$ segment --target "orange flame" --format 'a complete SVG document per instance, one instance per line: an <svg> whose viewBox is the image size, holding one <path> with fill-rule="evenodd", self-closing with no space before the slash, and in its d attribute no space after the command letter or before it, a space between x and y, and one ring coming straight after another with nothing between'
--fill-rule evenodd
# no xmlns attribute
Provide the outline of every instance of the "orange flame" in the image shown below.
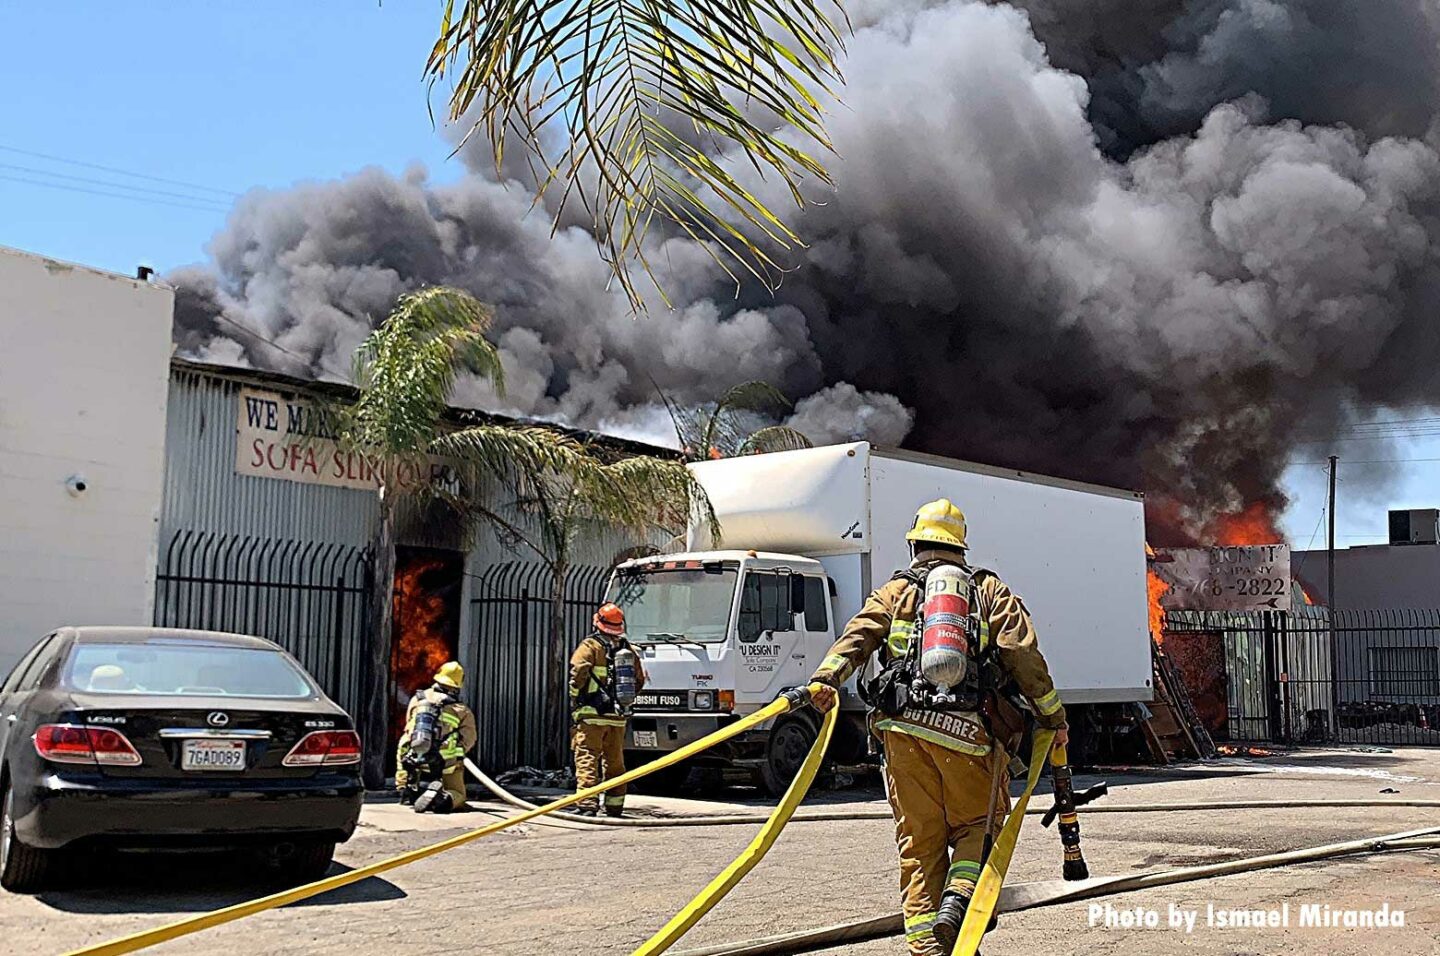
<svg viewBox="0 0 1440 956"><path fill-rule="evenodd" d="M1253 746L1220 744L1215 748L1220 755L1227 756L1268 757L1275 755L1275 751Z"/></svg>
<svg viewBox="0 0 1440 956"><path fill-rule="evenodd" d="M1262 500L1247 504L1239 513L1218 516L1207 525L1203 537L1205 541L1220 545L1251 545L1272 544L1285 541L1284 536L1276 524L1275 515L1270 505Z"/></svg>
<svg viewBox="0 0 1440 956"><path fill-rule="evenodd" d="M445 567L442 560L430 558L418 560L397 568L394 593L394 636L390 666L397 706L392 708L392 734L396 740L404 729L405 705L416 690L429 684L439 667L453 658L454 652L444 630L447 613L445 600L440 594L425 587L421 578L428 572Z"/></svg>
<svg viewBox="0 0 1440 956"><path fill-rule="evenodd" d="M1145 546L1147 561L1147 592L1150 634L1158 642L1163 644L1163 636L1165 612L1161 604L1162 597L1171 590L1171 585L1164 581L1154 570L1153 561L1156 553L1147 542Z"/></svg>

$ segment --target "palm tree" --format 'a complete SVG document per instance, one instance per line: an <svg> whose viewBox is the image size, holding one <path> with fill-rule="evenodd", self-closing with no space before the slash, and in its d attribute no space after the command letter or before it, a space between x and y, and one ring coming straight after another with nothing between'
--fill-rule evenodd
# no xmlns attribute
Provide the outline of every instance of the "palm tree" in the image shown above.
<svg viewBox="0 0 1440 956"><path fill-rule="evenodd" d="M751 429L757 416L768 416L790 409L790 403L780 391L764 381L748 381L729 388L717 401L684 408L659 391L661 398L669 413L686 460L693 461L812 447L812 442L801 432L784 424Z"/></svg>
<svg viewBox="0 0 1440 956"><path fill-rule="evenodd" d="M836 61L843 46L844 13L832 0L446 0L438 39L425 66L432 85L453 74L447 117L459 122L473 106L479 111L465 138L483 128L500 169L507 141L524 148L541 193L558 181L562 186L556 215L576 195L590 216L604 256L635 308L643 306L630 271L635 264L654 279L644 248L644 235L657 214L705 245L733 278L732 263L771 285L781 269L766 248L785 250L799 243L799 237L731 169L779 175L796 207L805 205L800 183L807 175L830 186L829 173L816 155L833 151L823 124L821 100L842 81ZM541 143L552 129L564 129L567 141L557 156ZM717 159L725 149L734 154L731 163Z"/></svg>
<svg viewBox="0 0 1440 956"><path fill-rule="evenodd" d="M576 547L583 539L618 532L642 539L659 533L672 538L694 520L707 526L714 540L719 540L719 524L707 495L681 460L642 456L604 458L594 447L552 458L550 466L517 484L510 518L477 497L469 502L478 517L493 524L508 542L533 554L550 572L550 609L548 634L544 740L548 741L547 763L558 765L565 750L568 698L564 676L569 655L568 637L565 631L565 595ZM464 451L471 438L459 431L438 443L442 449Z"/></svg>
<svg viewBox="0 0 1440 956"><path fill-rule="evenodd" d="M493 313L467 292L436 286L403 296L387 319L356 350L353 375L360 394L353 405L324 409L340 446L364 456L376 474L379 507L373 543L375 562L371 609L374 635L364 667L364 699L376 703L362 717L367 785L382 786L387 726L385 706L392 640L392 602L396 557L396 518L399 508L439 498L462 510L467 490L479 487L487 477L506 479L541 472L579 453L575 442L549 429L482 423L457 429L447 423L448 400L458 374L464 370L487 380L502 394L505 382L498 352L485 337ZM447 454L454 473L450 486L415 478L429 473L432 455Z"/></svg>

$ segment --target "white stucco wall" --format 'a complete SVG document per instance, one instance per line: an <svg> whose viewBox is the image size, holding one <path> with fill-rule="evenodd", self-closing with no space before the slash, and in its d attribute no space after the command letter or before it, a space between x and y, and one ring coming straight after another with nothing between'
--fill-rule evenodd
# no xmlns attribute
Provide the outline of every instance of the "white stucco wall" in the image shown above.
<svg viewBox="0 0 1440 956"><path fill-rule="evenodd" d="M173 296L171 288L0 247L0 675L39 637L62 624L150 624L158 518L161 503ZM83 475L87 491L71 496L66 479Z"/></svg>

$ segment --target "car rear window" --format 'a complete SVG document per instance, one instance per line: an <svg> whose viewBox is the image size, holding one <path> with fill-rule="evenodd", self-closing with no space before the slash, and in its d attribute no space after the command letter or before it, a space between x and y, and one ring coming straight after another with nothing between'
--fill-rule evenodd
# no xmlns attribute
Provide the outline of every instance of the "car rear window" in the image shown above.
<svg viewBox="0 0 1440 956"><path fill-rule="evenodd" d="M308 698L317 693L305 674L281 653L265 649L191 644L140 643L108 644L76 644L72 649L63 678L65 686L73 690L111 694L194 695L222 695L274 698Z"/></svg>

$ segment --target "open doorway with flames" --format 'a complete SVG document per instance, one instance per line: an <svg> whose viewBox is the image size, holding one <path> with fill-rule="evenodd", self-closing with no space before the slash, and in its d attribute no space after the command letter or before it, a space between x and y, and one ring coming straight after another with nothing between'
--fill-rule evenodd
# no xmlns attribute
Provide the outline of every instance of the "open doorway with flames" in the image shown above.
<svg viewBox="0 0 1440 956"><path fill-rule="evenodd" d="M388 759L393 759L394 749L403 730L407 703L416 690L428 685L437 669L447 661L458 659L461 603L464 574L464 555L460 551L432 548L398 546L396 552L393 604L393 630L389 668L390 688Z"/></svg>

